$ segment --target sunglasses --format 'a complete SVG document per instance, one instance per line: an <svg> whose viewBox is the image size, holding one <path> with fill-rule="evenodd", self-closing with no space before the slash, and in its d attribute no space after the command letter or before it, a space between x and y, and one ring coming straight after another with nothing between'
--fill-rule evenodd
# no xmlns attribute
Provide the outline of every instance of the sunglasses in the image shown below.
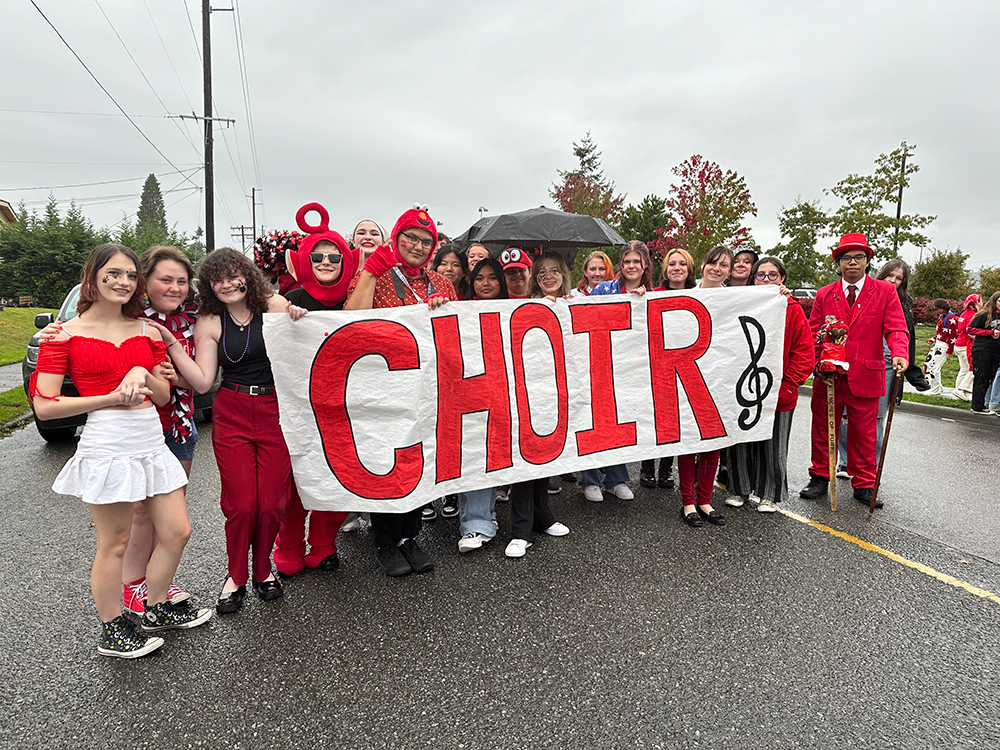
<svg viewBox="0 0 1000 750"><path fill-rule="evenodd" d="M342 255L339 253L331 253L311 252L309 257L312 263L322 263L324 259L328 259L328 262L332 264L339 264L342 260Z"/></svg>

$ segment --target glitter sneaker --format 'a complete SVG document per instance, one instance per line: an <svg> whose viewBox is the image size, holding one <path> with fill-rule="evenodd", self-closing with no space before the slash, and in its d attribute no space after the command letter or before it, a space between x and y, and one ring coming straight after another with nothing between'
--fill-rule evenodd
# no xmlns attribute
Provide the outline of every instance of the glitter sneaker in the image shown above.
<svg viewBox="0 0 1000 750"><path fill-rule="evenodd" d="M175 605L167 602L147 606L143 615L141 626L144 631L149 632L167 629L186 629L196 627L208 621L212 616L213 610L209 608L195 609Z"/></svg>
<svg viewBox="0 0 1000 750"><path fill-rule="evenodd" d="M164 644L164 639L160 637L152 637L138 631L132 621L122 615L104 624L98 646L98 654L123 658L138 658L150 653Z"/></svg>

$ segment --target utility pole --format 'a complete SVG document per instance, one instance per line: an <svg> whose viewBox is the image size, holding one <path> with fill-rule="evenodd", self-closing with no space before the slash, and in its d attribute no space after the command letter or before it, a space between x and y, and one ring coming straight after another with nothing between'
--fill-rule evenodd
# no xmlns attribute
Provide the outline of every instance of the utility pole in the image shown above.
<svg viewBox="0 0 1000 750"><path fill-rule="evenodd" d="M905 175L905 166L908 147L904 140L902 144L903 153L902 158L898 192L897 205L896 222L894 236L894 257L898 257L898 238L901 215L901 209ZM922 249L921 251L921 259L922 257Z"/></svg>
<svg viewBox="0 0 1000 750"><path fill-rule="evenodd" d="M233 240L240 236L241 244L241 249L244 253L247 248L247 237L249 236L252 241L254 239L253 235L254 225L247 226L242 225L231 227Z"/></svg>
<svg viewBox="0 0 1000 750"><path fill-rule="evenodd" d="M252 219L251 230L256 226L256 188L252 186Z"/></svg>
<svg viewBox="0 0 1000 750"><path fill-rule="evenodd" d="M206 253L215 250L214 197L214 185L212 99L210 7L210 0L202 0L203 50L203 64L205 163L205 235Z"/></svg>

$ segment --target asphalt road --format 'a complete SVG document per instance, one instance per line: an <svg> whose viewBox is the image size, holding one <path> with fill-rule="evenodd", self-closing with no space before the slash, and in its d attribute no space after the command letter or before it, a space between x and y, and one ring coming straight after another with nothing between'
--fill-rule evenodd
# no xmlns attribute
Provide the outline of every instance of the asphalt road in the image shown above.
<svg viewBox="0 0 1000 750"><path fill-rule="evenodd" d="M557 516L573 530L565 539L540 539L521 561L502 557L508 529L507 506L499 505L501 536L478 553L458 555L456 520L427 525L420 539L439 564L430 575L391 580L380 574L366 533L342 538L342 569L333 573L308 572L289 582L284 599L266 604L251 596L244 610L189 632L166 634L167 644L154 655L134 662L100 657L95 651L98 623L87 587L94 542L85 505L48 489L73 446L47 447L31 427L0 441L0 580L2 587L0 747L431 748L844 748L1000 748L1000 533L996 519L998 418L959 422L901 412L896 416L882 493L887 507L870 519L843 482L839 511L793 497L785 509L956 579L950 583L785 514L760 515L748 507L726 511L727 526L691 530L680 522L678 495L636 488L636 500L587 503L574 485L552 500ZM225 575L224 540L209 425L204 425L188 499L194 532L177 578L205 604L212 604ZM808 401L802 398L793 425L791 457L793 493L806 482Z"/></svg>

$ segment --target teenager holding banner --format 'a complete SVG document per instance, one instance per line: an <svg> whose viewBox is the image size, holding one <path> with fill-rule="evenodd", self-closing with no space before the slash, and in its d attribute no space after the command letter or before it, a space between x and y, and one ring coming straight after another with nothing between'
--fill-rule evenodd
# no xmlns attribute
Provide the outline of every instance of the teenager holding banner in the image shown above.
<svg viewBox="0 0 1000 750"><path fill-rule="evenodd" d="M295 217L299 228L307 233L296 249L288 254L289 268L301 286L286 295L289 302L308 311L339 310L343 308L349 284L359 264L359 250L351 250L341 234L329 229L329 213L319 203L309 203L300 208ZM287 578L298 574L306 568L329 572L340 566L336 537L348 514L340 511L305 511L293 480L291 492L275 543L274 562L278 575ZM319 213L321 224L314 226L307 223L306 215L311 212ZM308 537L305 531L308 517Z"/></svg>
<svg viewBox="0 0 1000 750"><path fill-rule="evenodd" d="M694 288L696 284L694 262L689 252L683 248L675 248L668 251L663 260L660 275L660 285L653 291L682 290ZM641 462L640 485L644 487L659 487L665 489L673 489L675 485L673 477L674 456L667 456L659 459L659 475L656 474L656 459L646 459Z"/></svg>
<svg viewBox="0 0 1000 750"><path fill-rule="evenodd" d="M505 555L510 558L524 557L527 548L532 546L535 532L540 531L554 537L569 535L569 528L555 520L548 503L549 478L541 478L513 484L509 493L510 505L511 539L505 550ZM570 292L570 274L562 255L550 251L545 253L535 262L529 286L531 297L547 299L552 302L561 297L566 297Z"/></svg>
<svg viewBox="0 0 1000 750"><path fill-rule="evenodd" d="M436 227L425 206L416 205L399 217L391 232L390 244L378 247L368 258L362 270L351 282L344 310L380 309L426 303L431 310L448 301L457 301L457 296L451 282L435 271L427 269L437 238ZM394 577L431 571L435 568L432 559L414 540L421 529L421 508L403 513L371 513L371 522L378 560L387 576Z"/></svg>
<svg viewBox="0 0 1000 750"><path fill-rule="evenodd" d="M593 296L631 293L643 296L647 290L652 288L652 264L647 247L643 242L633 240L627 243L620 251L618 276L612 280L599 283L590 293ZM582 472L579 480L583 490L584 497L591 502L603 502L602 483L603 474L603 488L623 500L634 500L634 495L627 484L629 477L627 467L622 464L595 469L590 469Z"/></svg>
<svg viewBox="0 0 1000 750"><path fill-rule="evenodd" d="M607 254L601 251L593 251L587 257L583 265L583 275L578 285L572 292L573 297L585 297L590 295L595 287L602 282L610 279L614 274L613 264Z"/></svg>
<svg viewBox="0 0 1000 750"><path fill-rule="evenodd" d="M758 511L762 513L774 513L777 509L776 503L787 500L787 450L792 418L798 398L798 389L812 372L815 362L815 354L812 333L798 299L788 294L784 328L784 344L782 376L771 439L750 443L739 443L727 449L730 497L726 501L727 505L740 508L751 494L759 498ZM787 275L784 264L776 257L764 256L752 266L751 285L783 285Z"/></svg>
<svg viewBox="0 0 1000 750"><path fill-rule="evenodd" d="M223 379L214 401L212 441L221 479L221 506L225 519L228 572L215 609L222 614L237 612L245 600L247 579L251 577L247 554L253 552L252 588L262 600L269 601L283 596L283 589L271 571L271 553L291 490L291 460L279 426L274 380L263 337L263 313L288 312L295 319L306 312L271 291L260 270L243 254L231 248L220 248L207 255L199 267L199 292L202 314L195 326L195 357L193 361L169 330L159 326L176 369L197 392L209 392L221 366Z"/></svg>
<svg viewBox="0 0 1000 750"><path fill-rule="evenodd" d="M725 518L711 504L716 472L719 464L719 449L695 454L678 456L678 468L682 501L682 519L690 526L697 528L703 526L701 515L714 525L725 525ZM729 276L733 261L733 253L729 248L719 245L710 250L702 264L702 280L697 288L721 288Z"/></svg>

